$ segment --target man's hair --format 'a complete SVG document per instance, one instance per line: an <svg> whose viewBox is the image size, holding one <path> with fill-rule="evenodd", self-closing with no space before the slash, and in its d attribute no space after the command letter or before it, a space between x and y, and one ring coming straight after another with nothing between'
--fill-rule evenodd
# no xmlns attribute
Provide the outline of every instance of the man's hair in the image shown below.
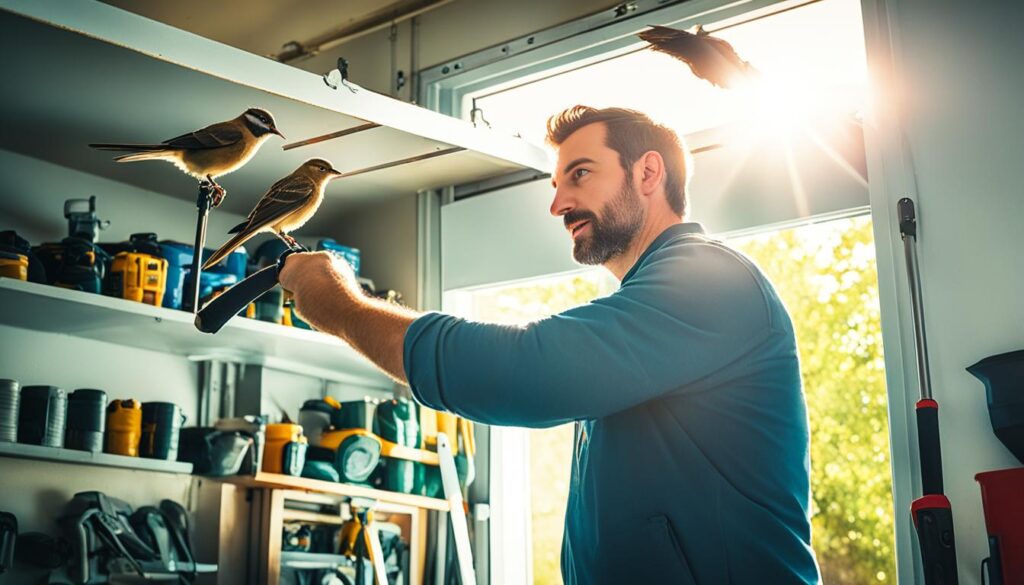
<svg viewBox="0 0 1024 585"><path fill-rule="evenodd" d="M665 193L671 209L681 217L685 214L687 201L688 165L688 156L678 135L672 130L651 120L648 116L638 111L624 108L612 108L598 109L578 104L549 118L547 122L547 142L557 148L572 134L583 127L595 123L604 123L606 127L606 146L617 152L622 168L629 174L634 163L647 151L657 151L665 162Z"/></svg>

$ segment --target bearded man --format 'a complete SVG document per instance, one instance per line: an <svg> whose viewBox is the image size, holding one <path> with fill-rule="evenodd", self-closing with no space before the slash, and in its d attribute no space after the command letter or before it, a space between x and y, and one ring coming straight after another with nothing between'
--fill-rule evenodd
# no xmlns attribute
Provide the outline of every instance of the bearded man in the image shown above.
<svg viewBox="0 0 1024 585"><path fill-rule="evenodd" d="M677 135L636 110L575 106L548 120L548 140L558 151L551 214L564 222L577 262L605 267L621 282L617 292L521 328L479 323L436 312L421 314L364 296L347 265L325 253L292 255L281 273L281 285L295 294L296 310L319 330L341 337L398 381L408 384L419 403L487 424L541 428L575 421L576 436L562 553L562 571L565 584L636 584L819 583L819 572L810 543L809 500L809 432L793 328L788 314L770 282L748 258L706 235L700 224L686 222L688 159Z"/></svg>

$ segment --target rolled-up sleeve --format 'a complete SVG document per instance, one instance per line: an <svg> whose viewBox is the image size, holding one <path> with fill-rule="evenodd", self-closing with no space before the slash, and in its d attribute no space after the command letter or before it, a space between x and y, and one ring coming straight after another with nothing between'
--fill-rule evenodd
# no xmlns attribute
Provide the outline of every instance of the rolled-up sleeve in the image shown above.
<svg viewBox="0 0 1024 585"><path fill-rule="evenodd" d="M772 327L764 292L745 261L731 251L708 243L664 247L651 254L636 273L614 294L522 327L481 323L439 313L429 313L412 322L404 341L404 362L407 379L415 397L430 408L444 410L487 424L540 427L605 416L680 389L731 364L765 340Z"/></svg>

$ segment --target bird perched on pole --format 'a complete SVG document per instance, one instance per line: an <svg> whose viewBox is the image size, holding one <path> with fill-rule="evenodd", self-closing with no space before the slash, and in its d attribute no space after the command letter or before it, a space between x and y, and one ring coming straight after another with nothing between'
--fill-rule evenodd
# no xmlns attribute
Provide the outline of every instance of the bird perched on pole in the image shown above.
<svg viewBox="0 0 1024 585"><path fill-rule="evenodd" d="M222 122L170 139L158 144L129 144L107 143L89 144L92 148L115 151L129 151L129 153L114 158L118 162L131 162L147 160L162 160L170 162L186 173L202 181L208 180L214 188L213 207L219 206L226 194L225 190L216 183L215 179L240 168L249 161L263 143L272 135L284 137L278 129L272 116L268 111L258 108L249 108L236 118Z"/></svg>
<svg viewBox="0 0 1024 585"><path fill-rule="evenodd" d="M749 63L741 59L733 47L726 41L711 36L700 25L694 33L662 26L652 26L647 30L638 33L639 37L650 44L650 49L667 54L687 64L696 76L722 88L733 89L743 81L757 77L760 73Z"/></svg>
<svg viewBox="0 0 1024 585"><path fill-rule="evenodd" d="M326 186L333 179L343 175L334 169L330 162L323 159L315 158L307 161L292 173L275 183L263 196L245 220L229 231L233 236L202 264L204 271L214 265L244 243L260 232L271 232L281 239L292 249L302 248L289 234L303 225L314 215L322 202Z"/></svg>

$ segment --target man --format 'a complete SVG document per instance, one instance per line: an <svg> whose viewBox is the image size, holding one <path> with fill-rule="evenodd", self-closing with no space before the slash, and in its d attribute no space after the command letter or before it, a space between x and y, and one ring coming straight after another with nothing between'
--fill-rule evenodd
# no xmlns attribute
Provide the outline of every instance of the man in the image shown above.
<svg viewBox="0 0 1024 585"><path fill-rule="evenodd" d="M562 556L565 583L649 584L818 583L818 569L810 545L808 428L792 322L769 282L746 257L705 236L700 224L684 223L687 173L684 152L676 135L637 111L576 106L548 121L548 140L558 148L551 213L562 220L574 243L573 255L581 264L602 264L622 282L615 294L520 328L477 323L438 313L419 314L362 296L347 266L322 253L291 256L281 275L282 285L295 294L297 311L319 329L342 337L399 381L407 382L421 403L488 424L545 427L576 420L577 430Z"/></svg>

